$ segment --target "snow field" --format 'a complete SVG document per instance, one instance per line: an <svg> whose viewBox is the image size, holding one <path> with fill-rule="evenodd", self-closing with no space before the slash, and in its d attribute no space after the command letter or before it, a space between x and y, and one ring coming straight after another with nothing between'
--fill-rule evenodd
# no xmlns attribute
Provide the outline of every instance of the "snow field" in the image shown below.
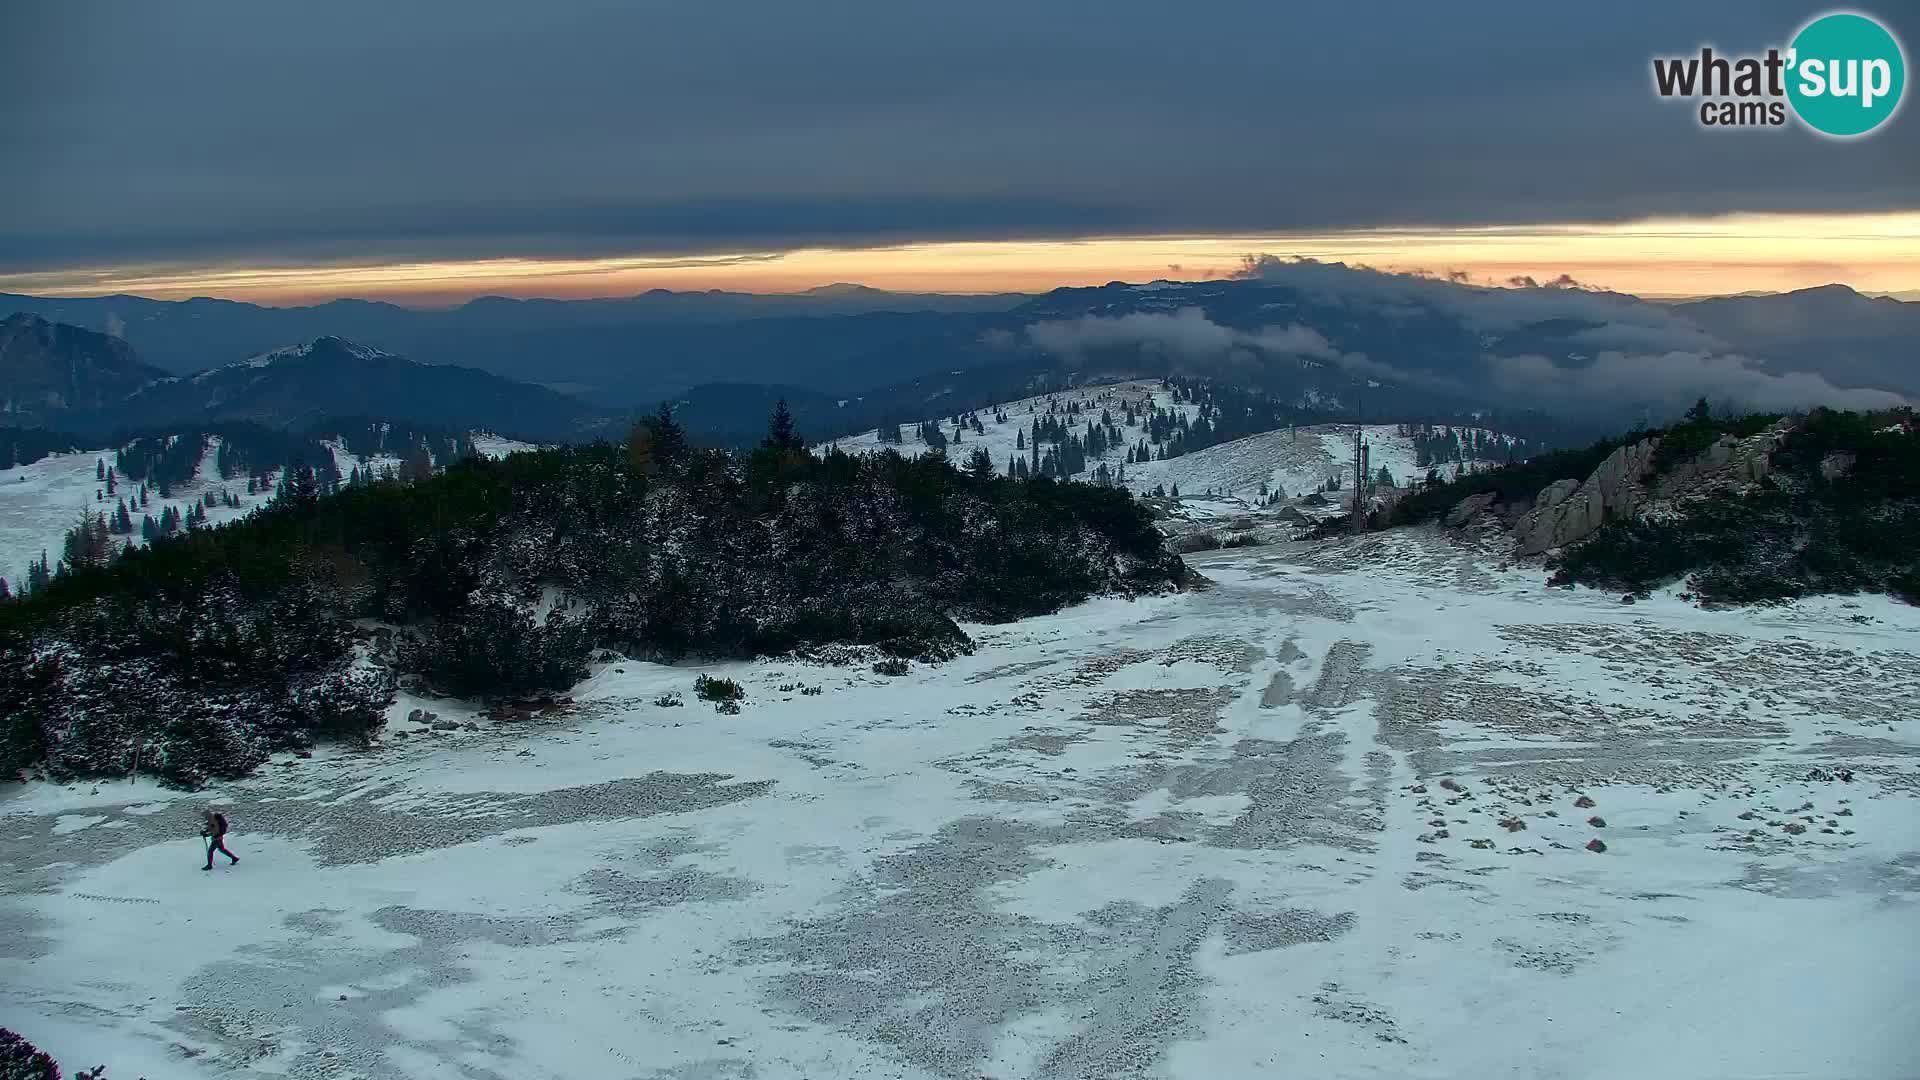
<svg viewBox="0 0 1920 1080"><path fill-rule="evenodd" d="M152 1076L856 1076L1487 1077L1913 1076L1920 1067L1920 975L1893 944L1920 934L1911 846L1920 820L1911 702L1920 694L1920 612L1879 599L1832 599L1748 612L1700 612L1667 593L1632 606L1590 591L1544 590L1540 571L1501 569L1429 532L1201 554L1211 590L1131 601L1104 599L1010 626L974 627L976 654L900 677L776 660L679 667L609 662L551 713L498 723L466 703L402 698L393 721L421 706L478 729L394 737L370 755L333 749L212 792L180 796L139 785L27 786L0 805L0 856L15 887L1 898L0 1003L13 1025L67 1060ZM202 874L193 817L211 799L231 807L242 864ZM703 671L747 686L742 713L719 715L690 691Z"/></svg>

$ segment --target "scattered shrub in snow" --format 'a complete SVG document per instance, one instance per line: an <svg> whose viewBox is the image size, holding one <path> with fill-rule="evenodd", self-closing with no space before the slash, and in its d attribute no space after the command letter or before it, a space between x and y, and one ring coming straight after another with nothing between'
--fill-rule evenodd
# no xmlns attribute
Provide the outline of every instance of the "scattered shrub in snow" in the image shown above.
<svg viewBox="0 0 1920 1080"><path fill-rule="evenodd" d="M1189 554L1219 549L1223 546L1218 537L1209 532L1199 531L1180 537L1175 546L1175 550L1181 554Z"/></svg>
<svg viewBox="0 0 1920 1080"><path fill-rule="evenodd" d="M592 642L583 626L556 612L540 624L528 608L497 597L474 599L403 641L399 659L404 668L424 674L440 691L459 696L529 697L568 687L586 677Z"/></svg>
<svg viewBox="0 0 1920 1080"><path fill-rule="evenodd" d="M890 657L875 663L872 667L874 673L891 676L903 676L909 673L909 664L903 659L895 657Z"/></svg>
<svg viewBox="0 0 1920 1080"><path fill-rule="evenodd" d="M670 691L660 695L653 700L654 705L660 707L680 707L684 705L682 697L678 691Z"/></svg>
<svg viewBox="0 0 1920 1080"><path fill-rule="evenodd" d="M367 664L358 664L332 670L308 673L295 679L289 689L289 701L300 717L299 728L322 737L344 739L367 745L385 722L386 710L395 698L396 679L392 671Z"/></svg>
<svg viewBox="0 0 1920 1080"><path fill-rule="evenodd" d="M724 678L713 678L703 674L696 678L694 688L696 695L704 700L712 702L726 702L737 701L745 697L745 691L736 681Z"/></svg>

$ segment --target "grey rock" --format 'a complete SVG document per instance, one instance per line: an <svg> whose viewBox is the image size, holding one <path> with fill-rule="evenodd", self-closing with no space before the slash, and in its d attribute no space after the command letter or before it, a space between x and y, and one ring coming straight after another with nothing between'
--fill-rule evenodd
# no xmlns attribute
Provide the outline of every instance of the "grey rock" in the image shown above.
<svg viewBox="0 0 1920 1080"><path fill-rule="evenodd" d="M1494 492L1486 492L1469 496L1458 503L1448 514L1445 519L1445 525L1452 528L1461 528L1485 513L1497 497Z"/></svg>
<svg viewBox="0 0 1920 1080"><path fill-rule="evenodd" d="M1594 471L1584 483L1570 479L1558 480L1540 492L1533 507L1515 527L1516 554L1523 556L1536 555L1586 539L1610 521L1632 516L1645 500L1643 480L1650 467L1657 440L1649 439L1615 449Z"/></svg>

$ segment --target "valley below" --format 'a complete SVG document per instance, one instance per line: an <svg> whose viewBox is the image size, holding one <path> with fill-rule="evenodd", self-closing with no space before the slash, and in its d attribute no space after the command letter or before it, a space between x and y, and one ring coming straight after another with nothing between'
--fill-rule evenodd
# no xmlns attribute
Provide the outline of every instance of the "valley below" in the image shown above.
<svg viewBox="0 0 1920 1080"><path fill-rule="evenodd" d="M402 693L377 748L280 755L253 777L190 794L127 781L13 787L0 806L0 1011L71 1069L103 1063L125 1078L905 1077L1910 1077L1920 1071L1920 735L1920 610L1877 595L1705 612L1667 590L1630 605L1609 593L1545 588L1545 570L1512 566L1433 529L1191 555L1208 587L1132 600L1104 598L1012 624L967 626L975 653L898 677L785 659L692 666L602 662L565 703L516 719ZM211 803L232 817L239 864L201 872L199 813ZM719 713L691 692L701 673L737 680L747 692L738 714Z"/></svg>

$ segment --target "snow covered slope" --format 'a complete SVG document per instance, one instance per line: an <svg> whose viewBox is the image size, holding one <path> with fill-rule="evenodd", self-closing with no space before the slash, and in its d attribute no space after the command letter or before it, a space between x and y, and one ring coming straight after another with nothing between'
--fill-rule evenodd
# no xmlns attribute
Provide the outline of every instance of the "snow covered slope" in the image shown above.
<svg viewBox="0 0 1920 1080"><path fill-rule="evenodd" d="M1229 501L1222 506L1237 512L1249 509L1266 494L1277 490L1294 499L1336 480L1343 491L1353 490L1353 424L1309 426L1257 434L1165 460L1125 465L1125 486L1138 494L1176 486L1184 499L1210 494ZM1198 414L1196 405L1178 402L1153 379L1087 387L1011 402L998 407L1010 422L996 425L991 408L979 413L985 432L976 436L969 427L946 451L959 464L977 447L986 446L1001 474L1006 472L1011 457L1031 454L1017 444L1020 433L1029 433L1035 415L1045 416L1050 405L1077 401L1083 410L1080 429L1105 406L1119 421L1122 402L1163 409L1192 419ZM1424 476L1413 439L1401 433L1397 424L1364 426L1371 474L1386 466L1399 487ZM881 443L875 431L827 443L849 453L867 453L891 448L912 457L929 449L908 424L903 444ZM1121 426L1123 444L1099 457L1089 456L1086 469L1075 475L1085 480L1103 463L1116 474L1125 462L1128 440L1138 441L1144 430ZM942 432L952 439L952 415L923 418L941 421Z"/></svg>
<svg viewBox="0 0 1920 1080"><path fill-rule="evenodd" d="M550 714L498 725L458 702L400 701L441 714L370 754L334 750L198 796L127 784L15 790L1 805L0 1013L65 1061L151 1077L780 1077L1571 1078L1828 1077L1898 1080L1920 1075L1920 975L1906 946L1920 936L1919 611L1876 598L1706 613L1665 595L1633 605L1482 563L1435 534L1403 530L1335 544L1214 552L1193 559L1215 588L1134 602L1108 599L1016 625L977 628L977 654L901 677L775 661L692 667L608 664ZM210 801L229 808L241 864L203 873L195 815ZM741 680L749 695L739 716L716 715L689 692L700 671Z"/></svg>
<svg viewBox="0 0 1920 1080"><path fill-rule="evenodd" d="M118 478L118 494L97 502L96 493L105 487L95 476L96 461L113 467L117 447L50 456L36 462L0 471L0 575L16 590L25 578L29 564L46 554L51 564L59 562L64 538L82 512L112 514L120 497L138 492L138 483ZM171 498L162 500L152 491L146 513L158 518L167 505L183 513L206 493L230 493L242 503L238 509L217 505L206 509L208 525L218 525L245 515L272 498L272 484L249 496L245 478L222 480L215 465L221 440L212 436L195 479L172 490ZM356 467L399 467L399 457L380 455L357 456L330 442L342 477ZM498 457L537 446L484 433L472 436L475 447L483 456ZM138 530L133 535L114 537L117 544L140 544ZM137 525L141 513L132 514Z"/></svg>
<svg viewBox="0 0 1920 1080"><path fill-rule="evenodd" d="M921 419L941 422L942 433L950 439L946 452L958 465L976 448L984 446L992 456L997 469L1004 475L1013 456L1029 457L1031 450L1019 446L1022 437L1030 435L1035 417L1045 417L1053 404L1063 409L1072 401L1084 410L1075 427L1083 434L1088 420L1097 420L1103 407L1112 413L1124 439L1140 440L1145 435L1140 427L1127 428L1121 421L1122 408L1130 403L1137 411L1157 408L1193 418L1198 407L1174 401L1173 394L1160 388L1159 380L1139 380L1093 386L1016 400L997 407L1009 419L1005 425L993 422L993 409L979 410L984 434L975 434L970 427L962 431L960 441L954 442L953 413L929 414ZM868 453L890 448L912 458L926 452L928 448L908 423L903 444L880 443L877 430L843 438L819 447L834 446L848 453ZM1100 458L1089 456L1088 472L1103 462L1116 469L1126 458L1125 442Z"/></svg>
<svg viewBox="0 0 1920 1080"><path fill-rule="evenodd" d="M112 514L121 498L137 494L140 484L119 476L116 494L97 501L96 492L104 492L104 482L95 478L96 462L111 468L116 457L114 448L66 454L54 454L30 464L0 470L0 575L16 590L26 576L28 565L45 554L51 564L60 561L64 538L82 512ZM192 482L175 487L164 501L152 490L145 513L157 518L168 505L183 514L206 493L232 493L242 505L237 509L219 505L206 508L208 525L219 525L247 514L272 497L272 487L249 496L245 479L222 480L215 465L220 440L214 436ZM118 545L142 543L136 528L134 535L113 537ZM137 527L142 511L130 508Z"/></svg>
<svg viewBox="0 0 1920 1080"><path fill-rule="evenodd" d="M483 456L497 459L516 453L541 449L541 445L511 439L488 433L483 432L472 435L471 439L476 450Z"/></svg>

